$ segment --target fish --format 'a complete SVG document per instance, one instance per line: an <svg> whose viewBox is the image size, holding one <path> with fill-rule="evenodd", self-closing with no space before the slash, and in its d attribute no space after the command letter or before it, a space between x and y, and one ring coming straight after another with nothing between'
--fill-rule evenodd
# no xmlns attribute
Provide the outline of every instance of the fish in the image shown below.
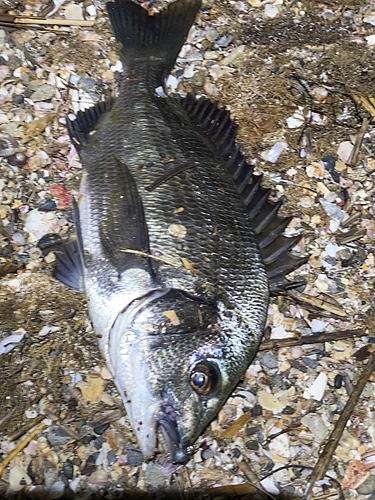
<svg viewBox="0 0 375 500"><path fill-rule="evenodd" d="M237 127L226 109L204 97L166 95L165 84L201 5L201 0L175 0L157 14L130 0L117 0L106 4L116 41L121 44L120 57L123 67L118 96L99 103L67 120L70 137L79 154L83 169L79 195L72 203L76 238L63 244L57 253L56 278L72 289L86 294L89 314L103 355L114 379L145 459L151 459L165 445L173 462L183 463L189 458L196 440L215 417L242 377L256 354L265 326L270 295L301 284L285 277L308 259L290 252L302 236L288 237L283 233L292 218L278 215L283 199L275 203L269 200L270 189L261 187L262 176L255 173L236 143Z"/></svg>

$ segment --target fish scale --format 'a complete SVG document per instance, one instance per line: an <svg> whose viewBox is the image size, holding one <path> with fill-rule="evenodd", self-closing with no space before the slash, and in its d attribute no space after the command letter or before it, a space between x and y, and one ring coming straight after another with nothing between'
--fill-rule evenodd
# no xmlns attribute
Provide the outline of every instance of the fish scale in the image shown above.
<svg viewBox="0 0 375 500"><path fill-rule="evenodd" d="M118 96L77 115L77 120L67 122L69 133L79 152L84 171L78 204L74 203L77 243L65 244L57 256L56 276L70 286L87 294L89 312L102 351L122 398L141 450L147 459L157 452L157 433L161 429L173 461L184 462L193 443L218 412L254 357L266 322L270 284L276 290L293 285L284 276L306 260L288 253L297 240L287 238L281 233L289 220L276 215L281 203L274 205L268 201L268 194L235 144L236 129L227 112L206 99L162 97L155 92L170 71L201 4L200 0L176 0L160 13L149 16L146 10L129 0L117 0L107 6L116 38L123 45L120 54L124 69ZM182 225L185 235L172 235L172 224Z"/></svg>

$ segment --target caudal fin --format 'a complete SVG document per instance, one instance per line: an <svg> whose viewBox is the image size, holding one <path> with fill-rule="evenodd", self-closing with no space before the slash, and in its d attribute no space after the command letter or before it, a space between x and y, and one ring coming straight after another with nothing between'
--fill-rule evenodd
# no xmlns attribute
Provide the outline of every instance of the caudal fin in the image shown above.
<svg viewBox="0 0 375 500"><path fill-rule="evenodd" d="M107 3L107 9L115 36L118 42L122 43L121 57L127 66L133 62L139 60L144 64L157 66L161 77L166 77L172 69L179 52L185 40L189 30L201 5L201 0L177 0L169 5L162 12L153 14L131 0L117 0Z"/></svg>

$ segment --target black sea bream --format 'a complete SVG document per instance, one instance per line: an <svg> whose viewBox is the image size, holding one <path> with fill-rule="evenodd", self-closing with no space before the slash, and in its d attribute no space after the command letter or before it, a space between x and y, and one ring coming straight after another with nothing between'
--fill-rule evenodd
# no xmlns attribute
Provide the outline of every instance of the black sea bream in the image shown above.
<svg viewBox="0 0 375 500"><path fill-rule="evenodd" d="M260 187L260 176L255 176L235 143L236 127L226 111L207 99L162 97L154 90L162 85L172 68L201 4L201 0L176 0L160 13L152 15L145 9L129 0L117 0L106 5L116 39L122 43L121 58L124 69L118 97L79 113L75 121L68 121L69 134L79 153L84 171L78 200L74 207L77 244L65 245L58 257L57 277L69 286L86 293L90 315L103 353L123 400L142 452L148 459L156 453L159 429L166 439L172 460L182 462L188 458L188 449L217 414L253 359L264 329L270 292L291 285L284 276L306 260L288 254L299 238L286 238L282 233L290 219L276 215L281 203L271 204L268 200L269 191Z"/></svg>

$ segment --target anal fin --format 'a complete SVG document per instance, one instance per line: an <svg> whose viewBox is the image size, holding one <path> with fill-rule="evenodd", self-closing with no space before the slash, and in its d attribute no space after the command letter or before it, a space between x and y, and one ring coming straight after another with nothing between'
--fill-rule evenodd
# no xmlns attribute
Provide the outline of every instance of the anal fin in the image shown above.
<svg viewBox="0 0 375 500"><path fill-rule="evenodd" d="M72 120L67 117L66 122L70 138L77 151L81 150L87 142L90 136L90 134L95 128L101 117L107 112L111 110L114 104L115 100L112 96L103 101L98 103L84 111L78 111L75 120Z"/></svg>

